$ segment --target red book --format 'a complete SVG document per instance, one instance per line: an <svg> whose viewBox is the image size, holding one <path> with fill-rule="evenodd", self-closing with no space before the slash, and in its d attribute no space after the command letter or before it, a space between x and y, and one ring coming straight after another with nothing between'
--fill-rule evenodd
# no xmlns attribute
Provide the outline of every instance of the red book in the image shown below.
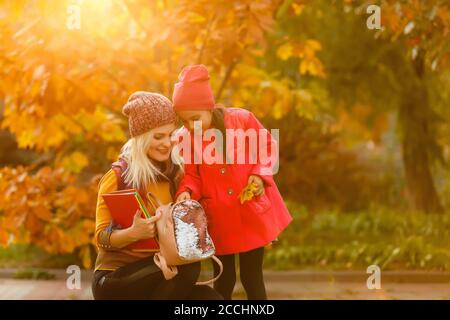
<svg viewBox="0 0 450 320"><path fill-rule="evenodd" d="M150 217L150 214L138 192L134 189L127 189L104 194L102 196L115 224L121 226L121 228L129 228L133 223L133 219L136 212L139 208L143 212L142 217L146 218ZM159 251L159 246L155 238L150 238L137 241L127 246L126 248L134 251L151 252Z"/></svg>

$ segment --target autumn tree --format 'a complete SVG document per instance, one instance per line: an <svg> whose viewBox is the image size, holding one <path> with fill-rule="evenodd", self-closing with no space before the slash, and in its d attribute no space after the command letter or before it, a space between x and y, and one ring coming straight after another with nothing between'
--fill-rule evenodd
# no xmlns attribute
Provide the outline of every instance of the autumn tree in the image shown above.
<svg viewBox="0 0 450 320"><path fill-rule="evenodd" d="M187 64L204 63L212 69L217 100L229 99L233 91L228 89L236 70L258 70L253 61L266 49L266 36L273 26L275 14L281 1L146 1L142 0L92 1L51 1L39 0L9 2L1 4L0 71L1 127L14 135L19 148L33 150L37 155L30 166L6 167L1 170L0 203L1 243L22 242L34 243L50 252L68 252L77 248L87 267L91 262L86 258L92 250L92 223L95 207L95 189L98 177L117 157L120 148L127 138L127 125L120 111L124 102L134 90L157 91L169 96L180 69Z"/></svg>
<svg viewBox="0 0 450 320"><path fill-rule="evenodd" d="M396 82L399 86L400 99L398 103L398 116L401 133L402 152L406 182L416 208L429 212L436 211L440 212L443 208L434 183L431 169L438 160L444 163L443 159L442 146L438 141L437 126L445 120L438 114L436 106L431 105L431 96L440 89L433 80L450 69L450 7L446 1L420 1L416 0L406 1L379 1L381 13L382 30L372 32L374 37L386 39L401 46L399 63L391 66L394 71L392 75L399 78ZM368 0L360 3L356 1L352 3L356 10L362 12L371 4Z"/></svg>
<svg viewBox="0 0 450 320"><path fill-rule="evenodd" d="M414 208L429 212L442 211L442 205L432 176L433 169L440 163L447 166L442 150L449 145L442 133L448 120L444 110L449 101L448 96L449 46L449 5L444 1L334 1L332 6L326 1L315 1L314 4L306 7L297 22L297 28L307 31L302 33L318 39L324 49L320 54L328 74L325 85L328 93L333 99L333 108L336 112L340 109L346 110L349 129L356 119L361 125L360 135L376 143L387 126L388 117L393 110L396 115L405 181ZM366 22L375 12L367 10L370 5L378 5L380 9L380 29L369 29ZM370 129L370 135L366 135L365 129Z"/></svg>

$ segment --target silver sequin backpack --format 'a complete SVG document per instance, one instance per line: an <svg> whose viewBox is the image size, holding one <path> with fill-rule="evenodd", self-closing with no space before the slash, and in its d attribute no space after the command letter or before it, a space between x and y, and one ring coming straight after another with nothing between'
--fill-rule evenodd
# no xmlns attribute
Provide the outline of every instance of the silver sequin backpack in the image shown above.
<svg viewBox="0 0 450 320"><path fill-rule="evenodd" d="M157 197L152 193L148 193L147 196L150 202L155 208L155 214L160 218L156 221L157 233L157 239L161 250L155 254L154 259L155 263L162 271L167 280L172 278L177 274L177 270L176 266L187 264L211 258L219 265L220 271L216 277L208 281L196 283L198 284L208 284L217 280L220 276L223 270L222 262L214 255L215 249L213 242L208 232L206 214L200 203L194 200L184 200L174 203L163 205Z"/></svg>

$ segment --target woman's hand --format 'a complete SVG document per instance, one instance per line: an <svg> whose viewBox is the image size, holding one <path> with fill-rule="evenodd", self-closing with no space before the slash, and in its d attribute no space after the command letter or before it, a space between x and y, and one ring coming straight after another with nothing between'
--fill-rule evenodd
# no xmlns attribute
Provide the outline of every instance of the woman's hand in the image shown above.
<svg viewBox="0 0 450 320"><path fill-rule="evenodd" d="M262 179L259 176L255 175L250 175L248 179L248 184L254 183L257 187L257 188L254 192L255 195L258 196L264 194L264 183Z"/></svg>
<svg viewBox="0 0 450 320"><path fill-rule="evenodd" d="M187 200L191 199L191 196L189 192L188 191L184 191L186 192L182 192L177 198L176 201L179 202L177 201Z"/></svg>
<svg viewBox="0 0 450 320"><path fill-rule="evenodd" d="M156 227L155 222L161 217L158 214L149 218L142 218L142 210L137 210L135 216L134 214L133 223L129 231L130 237L135 241L152 238L156 236Z"/></svg>

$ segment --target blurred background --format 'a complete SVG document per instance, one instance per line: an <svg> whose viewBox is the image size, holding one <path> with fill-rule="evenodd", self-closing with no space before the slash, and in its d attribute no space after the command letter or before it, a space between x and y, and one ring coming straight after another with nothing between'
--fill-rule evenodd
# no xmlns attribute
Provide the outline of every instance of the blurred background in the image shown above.
<svg viewBox="0 0 450 320"><path fill-rule="evenodd" d="M108 170L128 136L127 122L120 110L130 94L138 90L160 92L169 97L181 67L202 62L209 68L216 101L227 106L246 108L255 113L267 128L280 128L280 169L275 178L295 220L266 255L265 268L275 270L364 270L374 263L384 270L450 271L450 9L448 1L430 0L379 1L271 0L252 1L166 0L13 0L1 0L0 9L0 267L26 270L17 276L36 276L26 268L65 268L72 263L91 269L96 255L93 239L98 178Z"/></svg>

